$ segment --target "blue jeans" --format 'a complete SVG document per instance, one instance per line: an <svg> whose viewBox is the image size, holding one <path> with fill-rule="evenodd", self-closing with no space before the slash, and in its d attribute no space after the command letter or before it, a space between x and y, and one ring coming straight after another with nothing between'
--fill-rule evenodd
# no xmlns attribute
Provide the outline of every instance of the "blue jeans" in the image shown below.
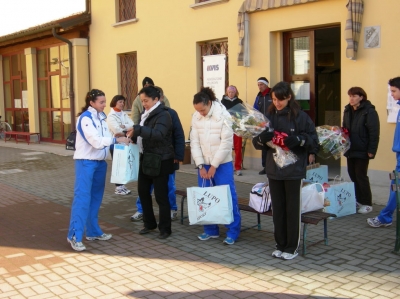
<svg viewBox="0 0 400 299"><path fill-rule="evenodd" d="M396 208L397 204L396 192L391 190L391 187L388 201L387 205L383 208L378 216L379 221L386 224L391 223L393 218L393 214ZM400 172L400 153L396 152L396 157L397 161L396 168L395 168L397 172ZM390 183L394 185L394 180Z"/></svg>
<svg viewBox="0 0 400 299"><path fill-rule="evenodd" d="M81 242L86 229L86 237L92 237L101 236L103 233L98 223L98 215L104 192L107 168L107 163L103 160L75 160L75 176L74 197L71 210L71 215L68 236L70 240L74 235L77 242Z"/></svg>
<svg viewBox="0 0 400 299"><path fill-rule="evenodd" d="M234 171L232 162L229 162L222 164L217 168L213 179L212 180L213 186L225 185L229 185L232 197L232 201L234 221L230 224L225 226L227 229L227 237L229 237L236 241L240 233L241 225L241 216L238 205L238 200L233 175ZM214 236L219 235L219 225L204 225L204 232L209 235ZM199 188L203 186L203 181L198 172L198 182ZM210 187L210 181L206 180L204 187ZM207 172L211 165L204 165Z"/></svg>
<svg viewBox="0 0 400 299"><path fill-rule="evenodd" d="M175 170L173 173L169 175L168 186L168 196L171 209L172 210L177 211L176 197L175 190L176 192L175 177ZM143 211L142 206L140 201L140 197L137 197L136 205L137 209L137 212L142 213L143 213ZM152 185L151 189L151 193L153 192L154 186Z"/></svg>

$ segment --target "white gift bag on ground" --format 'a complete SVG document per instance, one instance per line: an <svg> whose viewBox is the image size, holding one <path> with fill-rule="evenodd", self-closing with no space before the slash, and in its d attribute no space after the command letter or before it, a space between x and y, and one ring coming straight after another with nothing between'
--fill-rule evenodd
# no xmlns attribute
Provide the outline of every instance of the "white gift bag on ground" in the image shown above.
<svg viewBox="0 0 400 299"><path fill-rule="evenodd" d="M130 182L138 180L139 162L139 150L137 144L122 145L124 144L115 144L114 147L113 158L112 162L111 183L120 184L126 184Z"/></svg>
<svg viewBox="0 0 400 299"><path fill-rule="evenodd" d="M187 197L189 221L190 225L199 224L197 225L218 224L230 224L234 221L233 214L232 198L229 185L220 185L222 186L204 187L191 187L187 188Z"/></svg>
<svg viewBox="0 0 400 299"><path fill-rule="evenodd" d="M317 210L324 208L324 202L325 194L324 189L322 185L318 183L310 184L308 184L301 188L301 213L304 213Z"/></svg>
<svg viewBox="0 0 400 299"><path fill-rule="evenodd" d="M252 192L251 190L250 195L249 206L251 207L255 210L260 213L268 212L271 208L271 197L268 182L264 182L262 183L258 183L252 187Z"/></svg>

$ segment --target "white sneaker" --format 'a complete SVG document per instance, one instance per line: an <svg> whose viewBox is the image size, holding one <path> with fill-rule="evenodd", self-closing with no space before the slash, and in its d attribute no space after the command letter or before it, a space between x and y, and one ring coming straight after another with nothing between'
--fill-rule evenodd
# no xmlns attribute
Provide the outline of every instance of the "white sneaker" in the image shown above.
<svg viewBox="0 0 400 299"><path fill-rule="evenodd" d="M143 218L143 213L137 212L129 218L131 219L129 220L134 221L141 221Z"/></svg>
<svg viewBox="0 0 400 299"><path fill-rule="evenodd" d="M379 219L377 218L379 217L376 217L372 218L368 218L367 221L368 225L372 226L370 227L376 227L374 228L381 227L387 227L393 224L391 223L393 222L387 223L381 223Z"/></svg>
<svg viewBox="0 0 400 299"><path fill-rule="evenodd" d="M274 250L276 251L273 251L272 256L277 258L281 258L282 254L282 251L278 250Z"/></svg>
<svg viewBox="0 0 400 299"><path fill-rule="evenodd" d="M238 176L242 176L242 171L240 170L238 170L234 173Z"/></svg>
<svg viewBox="0 0 400 299"><path fill-rule="evenodd" d="M298 253L296 252L293 254L288 253L284 252L281 254L281 258L286 259L284 260L289 260L293 259L298 256Z"/></svg>
<svg viewBox="0 0 400 299"><path fill-rule="evenodd" d="M131 192L131 190L127 189L125 185L122 185L123 189L128 193L126 194L130 194Z"/></svg>
<svg viewBox="0 0 400 299"><path fill-rule="evenodd" d="M176 220L178 217L178 211L172 210L171 211L171 220Z"/></svg>
<svg viewBox="0 0 400 299"><path fill-rule="evenodd" d="M92 237L87 237L85 238L89 241L99 240L104 241L108 240L112 238L112 234L108 234L104 233L100 236Z"/></svg>
<svg viewBox="0 0 400 299"><path fill-rule="evenodd" d="M121 186L117 186L115 189L115 194L120 195L126 195L130 193L130 191L126 189L122 184Z"/></svg>
<svg viewBox="0 0 400 299"><path fill-rule="evenodd" d="M75 236L73 236L72 239L67 238L67 240L71 245L72 248L76 251L82 251L86 250L86 248L82 242L77 242Z"/></svg>
<svg viewBox="0 0 400 299"><path fill-rule="evenodd" d="M366 214L373 211L373 210L372 206L365 205L361 205L361 206L358 210L357 212L361 214Z"/></svg>

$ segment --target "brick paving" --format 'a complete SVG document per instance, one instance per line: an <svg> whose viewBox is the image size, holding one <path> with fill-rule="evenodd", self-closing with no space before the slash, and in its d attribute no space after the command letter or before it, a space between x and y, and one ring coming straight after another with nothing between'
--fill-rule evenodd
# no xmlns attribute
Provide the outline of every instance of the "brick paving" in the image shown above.
<svg viewBox="0 0 400 299"><path fill-rule="evenodd" d="M400 298L400 257L392 253L395 239L395 222L392 227L376 229L368 228L364 220L371 215L353 215L329 221L329 246L319 244L308 248L308 254L304 257L300 256L289 262L270 257L274 247L272 217L262 217L262 230L250 229L242 232L237 242L232 246L222 245L225 228L221 227L221 238L202 242L195 237L202 231L201 226L190 226L186 218L182 226L177 220L173 222L171 237L165 240L156 239L157 233L138 235L142 224L130 222L129 218L135 211L136 183L127 184L134 194L127 196L114 195L114 185L107 183L99 220L104 231L113 234L113 239L109 241L84 242L88 250L81 253L72 250L66 240L74 179L73 159L69 156L62 156L42 151L29 151L24 146L13 148L0 146L0 298L338 298ZM176 181L179 189L196 184L196 175L178 171ZM308 239L321 239L323 224L309 226ZM243 212L242 226L247 227L253 225L257 219L254 214ZM247 197L251 185L237 181L237 191L241 197ZM372 216L376 215L383 206L375 206ZM111 167L109 162L108 181Z"/></svg>

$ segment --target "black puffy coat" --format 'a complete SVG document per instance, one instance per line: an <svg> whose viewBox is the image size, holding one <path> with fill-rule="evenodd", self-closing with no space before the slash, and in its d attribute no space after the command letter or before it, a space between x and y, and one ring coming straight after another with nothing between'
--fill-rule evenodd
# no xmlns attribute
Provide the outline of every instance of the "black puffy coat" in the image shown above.
<svg viewBox="0 0 400 299"><path fill-rule="evenodd" d="M183 161L184 157L185 145L185 138L183 128L178 115L176 111L174 109L164 106L164 110L165 108L169 113L171 117L172 125L172 143L174 150L174 159L179 160L177 161ZM179 169L179 162L178 163L174 163L174 169L177 170Z"/></svg>
<svg viewBox="0 0 400 299"><path fill-rule="evenodd" d="M143 126L139 125L133 125L134 131L133 137L142 137L143 151L145 153L152 153L161 155L162 160L174 159L174 148L172 144L172 140L171 136L172 132L172 122L170 114L167 107L161 105L151 112L144 122Z"/></svg>
<svg viewBox="0 0 400 299"><path fill-rule="evenodd" d="M268 178L279 180L294 180L306 178L306 168L308 161L308 155L311 153L316 153L319 148L317 135L314 124L308 115L303 111L299 111L295 119L289 117L291 113L289 107L285 107L285 108L272 114L267 113L266 117L270 120L272 128L276 131L285 133L289 136L295 135L293 136L301 135L305 142L303 146L298 146L292 149L292 152L299 158L296 162L283 168L277 166L273 158L275 150L266 145L260 145L257 141L257 137L253 138L253 144L256 149L267 149L266 165L265 169Z"/></svg>
<svg viewBox="0 0 400 299"><path fill-rule="evenodd" d="M345 106L343 117L343 127L349 131L350 139L350 148L344 155L349 158L369 159L374 158L378 148L379 141L380 127L379 118L374 105L373 106L369 100L363 100L355 111L349 104ZM367 153L372 153L374 157L370 158Z"/></svg>

